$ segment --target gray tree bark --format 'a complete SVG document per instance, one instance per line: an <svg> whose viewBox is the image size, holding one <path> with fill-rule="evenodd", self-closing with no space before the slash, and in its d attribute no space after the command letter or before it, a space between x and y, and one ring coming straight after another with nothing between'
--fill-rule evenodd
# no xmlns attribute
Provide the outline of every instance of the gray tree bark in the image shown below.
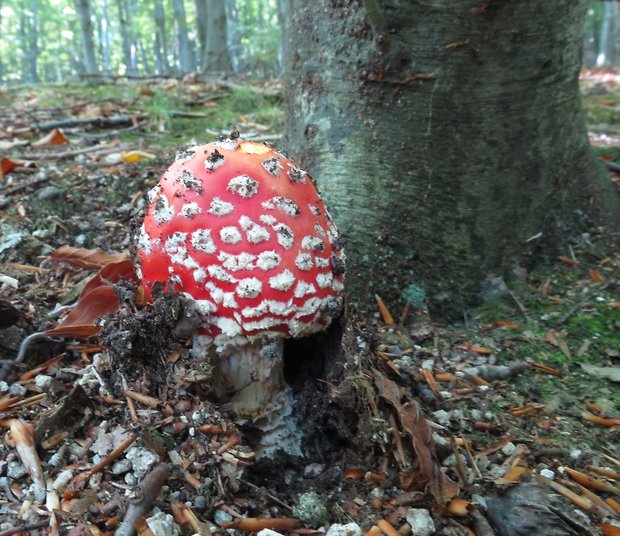
<svg viewBox="0 0 620 536"><path fill-rule="evenodd" d="M177 39L177 52L180 72L187 73L194 70L195 66L194 57L189 38L187 25L185 8L183 0L173 0L173 8Z"/></svg>
<svg viewBox="0 0 620 536"><path fill-rule="evenodd" d="M344 238L348 261L348 287L351 304L373 308L372 294L377 292L394 307L405 300L420 308L426 303L434 314L452 319L477 302L482 281L490 274L502 274L514 261L529 265L557 253L568 240L596 224L618 225L618 197L590 149L577 86L587 0L521 0L512 2L468 0L342 0L338 2L290 0L286 136L289 149L316 178Z"/></svg>
<svg viewBox="0 0 620 536"><path fill-rule="evenodd" d="M208 19L207 0L194 0L196 16L196 25L198 41L199 61L200 69L203 70L206 60L207 33Z"/></svg>
<svg viewBox="0 0 620 536"><path fill-rule="evenodd" d="M154 20L156 28L156 33L154 43L154 54L156 61L156 74L168 74L169 70L168 52L168 43L167 39L165 19L162 0L156 0L154 8Z"/></svg>
<svg viewBox="0 0 620 536"><path fill-rule="evenodd" d="M615 32L615 28L616 8L615 3L607 2L604 5L603 19L601 25L601 29L599 47L596 64L598 68L607 65L612 65L614 58Z"/></svg>
<svg viewBox="0 0 620 536"><path fill-rule="evenodd" d="M104 75L111 75L111 54L110 31L110 21L108 9L108 0L103 0L102 5L101 30L101 38L100 38L102 50L102 69Z"/></svg>
<svg viewBox="0 0 620 536"><path fill-rule="evenodd" d="M133 35L131 15L129 11L129 7L126 0L117 0L117 5L119 26L122 42L123 55L126 72L127 75L133 76L137 74L137 53L135 40Z"/></svg>
<svg viewBox="0 0 620 536"><path fill-rule="evenodd" d="M90 0L75 0L76 10L80 24L83 53L83 62L86 73L95 73L98 71L95 53L95 48L93 34L93 28L91 19Z"/></svg>
<svg viewBox="0 0 620 536"><path fill-rule="evenodd" d="M228 51L227 36L227 28L226 5L225 0L207 0L207 41L205 59L203 70L225 72L230 71L231 65Z"/></svg>

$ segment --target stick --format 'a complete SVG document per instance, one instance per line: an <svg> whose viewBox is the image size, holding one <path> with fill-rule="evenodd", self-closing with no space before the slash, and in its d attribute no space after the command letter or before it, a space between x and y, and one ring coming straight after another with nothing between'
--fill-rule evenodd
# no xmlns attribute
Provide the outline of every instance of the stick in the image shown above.
<svg viewBox="0 0 620 536"><path fill-rule="evenodd" d="M160 463L146 475L138 487L133 498L130 499L130 503L123 520L121 524L115 532L113 536L133 536L135 533L134 522L143 517L148 512L158 493L169 477L169 469L167 463Z"/></svg>

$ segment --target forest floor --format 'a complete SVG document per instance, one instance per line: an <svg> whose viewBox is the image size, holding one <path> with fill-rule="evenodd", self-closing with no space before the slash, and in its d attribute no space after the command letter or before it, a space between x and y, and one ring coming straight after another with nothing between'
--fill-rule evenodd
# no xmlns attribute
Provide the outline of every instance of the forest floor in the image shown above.
<svg viewBox="0 0 620 536"><path fill-rule="evenodd" d="M487 291L486 302L459 325L442 325L418 311L389 311L391 304L381 303L373 320L347 319L333 329L342 339L339 376L318 373L310 390L323 399L321 414L313 419L318 446L309 460L281 456L272 461L255 461L251 438L210 395L209 369L191 359L188 341L172 340L173 313L137 304L131 283L114 285L125 296L100 333L91 336L92 321L79 321L32 342L24 358L0 384L0 534L129 534L131 521L140 534L206 534L273 529L282 534L378 535L437 534L489 536L495 534L620 534L620 250L617 236L595 228L574 241L554 262L518 276L508 287L500 278ZM283 100L279 84L232 84L167 80L94 86L74 85L0 90L0 361L13 361L25 336L57 327L62 306L74 303L97 272L107 282L121 273L105 267L132 248L131 223L145 206L145 192L155 184L180 145L209 140L236 129L249 139L265 139L277 145L283 129ZM585 73L582 87L593 143L602 159L620 164L620 77L613 73ZM109 302L90 304L96 311L106 312Z"/></svg>

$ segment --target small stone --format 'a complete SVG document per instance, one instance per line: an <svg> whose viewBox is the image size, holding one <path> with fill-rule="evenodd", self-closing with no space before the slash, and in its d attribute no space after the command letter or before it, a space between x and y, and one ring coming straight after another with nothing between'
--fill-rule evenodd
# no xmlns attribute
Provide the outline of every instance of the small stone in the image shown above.
<svg viewBox="0 0 620 536"><path fill-rule="evenodd" d="M511 442L508 442L503 448L502 446L501 452L507 456L511 455L515 452L516 448L515 444Z"/></svg>
<svg viewBox="0 0 620 536"><path fill-rule="evenodd" d="M233 518L230 514L222 510L217 510L215 511L214 516L214 521L218 526L222 526L223 523L231 522Z"/></svg>
<svg viewBox="0 0 620 536"><path fill-rule="evenodd" d="M8 465L7 476L11 479L16 480L21 478L25 476L28 472L26 468L22 464L18 462L13 462Z"/></svg>
<svg viewBox="0 0 620 536"><path fill-rule="evenodd" d="M553 480L555 477L555 472L549 469L545 469L547 468L540 470L540 475L546 478Z"/></svg>
<svg viewBox="0 0 620 536"><path fill-rule="evenodd" d="M432 536L436 531L434 523L429 511L425 509L409 508L406 514L406 519L411 527L412 534L415 536Z"/></svg>
<svg viewBox="0 0 620 536"><path fill-rule="evenodd" d="M176 536L180 535L180 527L175 523L172 515L160 511L145 520L146 522L155 536Z"/></svg>
<svg viewBox="0 0 620 536"><path fill-rule="evenodd" d="M73 240L76 247L82 247L86 244L87 240L87 236L84 234L79 234L75 236Z"/></svg>
<svg viewBox="0 0 620 536"><path fill-rule="evenodd" d="M264 529L260 531L259 531L257 535L258 536L283 536L282 534L270 529Z"/></svg>
<svg viewBox="0 0 620 536"><path fill-rule="evenodd" d="M325 464L316 463L312 463L305 466L304 471L304 478L315 478L323 472L325 468Z"/></svg>
<svg viewBox="0 0 620 536"><path fill-rule="evenodd" d="M40 388L44 390L45 390L49 387L53 380L54 379L50 376L44 375L45 374L40 374L35 377L35 385Z"/></svg>
<svg viewBox="0 0 620 536"><path fill-rule="evenodd" d="M334 524L330 527L325 536L362 536L362 531L360 527L355 523L352 522L347 524Z"/></svg>
<svg viewBox="0 0 620 536"><path fill-rule="evenodd" d="M199 495L195 497L193 504L194 509L198 512L204 512L206 509L208 505L207 499L203 496Z"/></svg>
<svg viewBox="0 0 620 536"><path fill-rule="evenodd" d="M127 451L126 458L131 462L132 468L138 478L143 477L151 468L155 463L159 461L159 456L147 449L139 447L132 447Z"/></svg>
<svg viewBox="0 0 620 536"><path fill-rule="evenodd" d="M60 490L64 489L69 482L73 476L73 471L69 470L65 470L58 473L58 474L52 484L52 488L56 490Z"/></svg>
<svg viewBox="0 0 620 536"><path fill-rule="evenodd" d="M574 449L570 451L570 457L575 460L579 459L582 456L583 452L582 450L578 449Z"/></svg>
<svg viewBox="0 0 620 536"><path fill-rule="evenodd" d="M113 464L111 469L113 474L118 475L124 474L131 470L132 464L130 460L126 459L121 459Z"/></svg>
<svg viewBox="0 0 620 536"><path fill-rule="evenodd" d="M450 416L448 412L444 410L437 410L432 413L433 417L434 417L438 424L440 424L444 426L449 426L451 423Z"/></svg>
<svg viewBox="0 0 620 536"><path fill-rule="evenodd" d="M0 393L4 393L8 391L9 389L9 385L4 381L0 381Z"/></svg>
<svg viewBox="0 0 620 536"><path fill-rule="evenodd" d="M41 189L37 194L37 199L44 201L56 200L62 198L64 198L66 193L64 189L53 186L48 186Z"/></svg>
<svg viewBox="0 0 620 536"><path fill-rule="evenodd" d="M18 383L14 383L10 385L9 390L9 394L15 396L22 396L26 394L27 390L24 386Z"/></svg>
<svg viewBox="0 0 620 536"><path fill-rule="evenodd" d="M482 421L483 419L483 415L481 411L475 408L470 410L470 416L472 420L477 421Z"/></svg>
<svg viewBox="0 0 620 536"><path fill-rule="evenodd" d="M128 472L127 474L126 472L124 479L125 483L129 486L134 486L138 483L138 479L134 473Z"/></svg>
<svg viewBox="0 0 620 536"><path fill-rule="evenodd" d="M326 506L316 492L308 492L301 495L297 505L292 510L293 516L299 519L304 524L314 528L320 527L328 522L329 516Z"/></svg>

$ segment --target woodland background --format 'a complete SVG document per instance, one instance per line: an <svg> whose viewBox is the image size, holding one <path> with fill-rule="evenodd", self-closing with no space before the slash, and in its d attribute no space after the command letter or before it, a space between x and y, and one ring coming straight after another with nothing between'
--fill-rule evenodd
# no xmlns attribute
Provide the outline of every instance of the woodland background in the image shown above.
<svg viewBox="0 0 620 536"><path fill-rule="evenodd" d="M118 76L181 76L190 72L231 73L235 75L260 79L279 77L282 73L287 13L286 0L157 0L132 2L125 0L0 0L0 83L64 83L86 78L102 78ZM620 59L620 5L615 2L592 1L588 12L584 48L584 67L603 67L617 64Z"/></svg>

